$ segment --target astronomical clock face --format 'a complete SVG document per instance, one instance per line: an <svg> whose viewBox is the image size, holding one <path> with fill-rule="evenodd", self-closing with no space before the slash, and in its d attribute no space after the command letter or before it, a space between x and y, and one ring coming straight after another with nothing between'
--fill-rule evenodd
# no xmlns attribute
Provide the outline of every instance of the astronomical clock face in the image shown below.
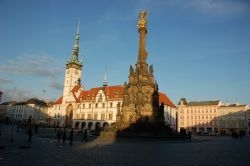
<svg viewBox="0 0 250 166"><path fill-rule="evenodd" d="M78 75L79 71L78 73L78 70L76 70L74 71L75 75Z"/></svg>

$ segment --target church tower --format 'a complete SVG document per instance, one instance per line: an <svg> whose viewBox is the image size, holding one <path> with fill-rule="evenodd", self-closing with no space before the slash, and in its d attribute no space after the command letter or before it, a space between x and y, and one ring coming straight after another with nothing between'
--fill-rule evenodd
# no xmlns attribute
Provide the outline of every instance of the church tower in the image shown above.
<svg viewBox="0 0 250 166"><path fill-rule="evenodd" d="M163 122L163 115L159 108L159 102L158 85L154 79L153 68L153 64L148 68L147 59L146 43L147 25L147 11L141 11L139 15L138 25L139 39L138 60L135 66L135 71L132 65L130 66L129 79L124 85L123 100L122 112L117 114L117 120L118 128L121 130L131 127L132 124L148 121L146 122L154 123Z"/></svg>
<svg viewBox="0 0 250 166"><path fill-rule="evenodd" d="M73 50L71 58L67 61L66 66L64 83L63 98L63 103L67 102L67 100L70 95L72 88L76 85L80 85L81 81L82 73L82 62L78 60L79 48L79 38L80 20L78 23L76 36L75 37L75 43L73 47Z"/></svg>

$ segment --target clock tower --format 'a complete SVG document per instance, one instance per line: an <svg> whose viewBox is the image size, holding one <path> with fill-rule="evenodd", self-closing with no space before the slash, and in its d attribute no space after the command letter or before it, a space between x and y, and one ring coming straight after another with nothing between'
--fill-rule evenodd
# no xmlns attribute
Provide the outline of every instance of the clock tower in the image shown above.
<svg viewBox="0 0 250 166"><path fill-rule="evenodd" d="M78 60L79 46L79 34L80 22L78 22L77 32L76 35L75 39L75 43L73 47L73 50L71 58L67 61L66 66L64 83L63 98L63 103L67 102L67 101L69 98L71 91L75 85L80 85L81 81L82 73L82 62Z"/></svg>

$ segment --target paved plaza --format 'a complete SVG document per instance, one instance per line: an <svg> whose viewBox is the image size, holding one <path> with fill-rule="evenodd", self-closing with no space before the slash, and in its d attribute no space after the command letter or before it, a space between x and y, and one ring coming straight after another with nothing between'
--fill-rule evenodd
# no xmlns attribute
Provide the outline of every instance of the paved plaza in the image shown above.
<svg viewBox="0 0 250 166"><path fill-rule="evenodd" d="M75 165L79 166L98 165L110 166L115 165L121 166L126 165L146 165L150 166L155 165L223 165L229 166L232 165L239 166L241 165L250 166L250 138L245 138L241 140L232 139L231 137L222 137L218 136L214 137L195 137L193 142L183 141L177 141L155 140L151 139L145 140L109 140L98 137L91 137L89 142L85 143L80 142L81 136L76 136L72 146L70 146L68 141L67 144L57 143L55 132L52 128L51 130L39 128L38 134L35 134L32 139L32 143L28 144L31 148L24 149L19 147L25 144L24 138L25 138L23 130L13 130L13 134L14 142L9 141L12 136L12 126L5 126L1 129L0 146L5 146L0 149L0 166L46 166L50 165L55 166L66 166Z"/></svg>

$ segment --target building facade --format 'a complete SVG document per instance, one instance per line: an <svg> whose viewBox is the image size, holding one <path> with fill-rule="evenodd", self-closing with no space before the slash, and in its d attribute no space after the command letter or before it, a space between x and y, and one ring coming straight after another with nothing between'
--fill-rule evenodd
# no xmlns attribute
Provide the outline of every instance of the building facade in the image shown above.
<svg viewBox="0 0 250 166"><path fill-rule="evenodd" d="M48 109L47 105L44 101L36 99L33 98L26 101L21 102L17 102L13 103L12 104L7 106L6 111L6 118L11 122L20 122L20 123L25 121L28 120L29 117L31 117L34 123L46 123L46 122L48 118Z"/></svg>
<svg viewBox="0 0 250 166"><path fill-rule="evenodd" d="M225 135L230 135L233 133L240 133L246 135L247 131L247 125L246 121L247 117L246 118L247 110L247 105L233 104L227 104L220 106L218 109L217 118L219 129L220 134Z"/></svg>
<svg viewBox="0 0 250 166"><path fill-rule="evenodd" d="M179 103L178 112L178 131L184 130L189 131L193 133L211 133L211 134L220 132L219 131L219 127L216 119L219 106L223 104L219 100L213 101L195 101L187 102L185 98L182 98Z"/></svg>
<svg viewBox="0 0 250 166"><path fill-rule="evenodd" d="M5 102L0 104L0 121L3 122L3 121L7 122L9 119L7 115L8 115L8 111L9 111L12 105L16 103L15 101L8 101L10 102Z"/></svg>
<svg viewBox="0 0 250 166"><path fill-rule="evenodd" d="M174 104L168 97L166 94L159 92L159 104L161 105L163 102L164 110L164 121L165 125L169 126L169 127L175 131L177 131L177 108Z"/></svg>
<svg viewBox="0 0 250 166"><path fill-rule="evenodd" d="M247 131L247 136L250 136L250 110L248 106L246 113L246 117Z"/></svg>

